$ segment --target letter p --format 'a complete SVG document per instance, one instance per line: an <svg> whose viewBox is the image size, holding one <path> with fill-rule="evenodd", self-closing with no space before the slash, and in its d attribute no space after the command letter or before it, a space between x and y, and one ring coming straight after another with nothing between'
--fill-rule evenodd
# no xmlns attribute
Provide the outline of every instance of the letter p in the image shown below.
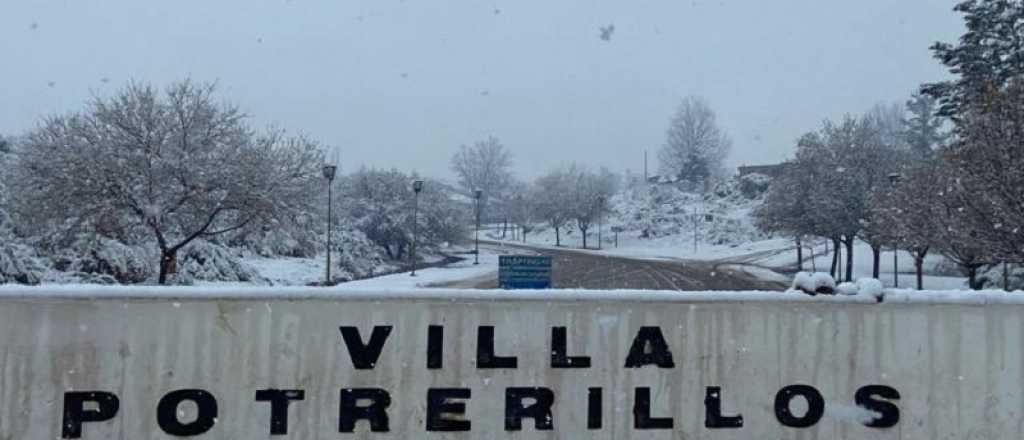
<svg viewBox="0 0 1024 440"><path fill-rule="evenodd" d="M89 391L85 392L65 392L64 397L62 431L62 438L82 438L82 424L86 422L100 422L114 419L119 409L119 399L114 393L101 391ZM94 403L94 408L86 409L86 402Z"/></svg>

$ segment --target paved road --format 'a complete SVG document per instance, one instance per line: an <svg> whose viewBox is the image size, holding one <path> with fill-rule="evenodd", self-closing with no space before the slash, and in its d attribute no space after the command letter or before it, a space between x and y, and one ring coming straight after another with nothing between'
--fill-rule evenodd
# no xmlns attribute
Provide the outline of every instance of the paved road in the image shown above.
<svg viewBox="0 0 1024 440"><path fill-rule="evenodd" d="M642 260L611 256L594 251L585 252L559 249L524 247L493 242L488 242L487 247L514 248L515 253L535 253L553 257L553 283L555 288L686 290L782 290L787 287L783 282L761 280L744 270L744 266L725 261L708 262L683 260L673 261L662 261ZM472 288L497 288L497 275L493 275L449 284L445 287Z"/></svg>

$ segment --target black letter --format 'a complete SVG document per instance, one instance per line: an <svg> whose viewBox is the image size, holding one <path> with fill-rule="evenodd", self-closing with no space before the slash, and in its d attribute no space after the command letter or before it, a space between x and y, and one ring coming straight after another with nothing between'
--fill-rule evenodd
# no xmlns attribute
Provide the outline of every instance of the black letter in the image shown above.
<svg viewBox="0 0 1024 440"><path fill-rule="evenodd" d="M855 394L855 400L857 405L868 410L881 414L881 416L873 419L865 424L865 426L876 428L887 428L895 426L899 421L900 416L898 407L893 403L886 401L874 399L874 396L892 400L897 400L901 398L900 394L896 389L882 385L867 385L857 390Z"/></svg>
<svg viewBox="0 0 1024 440"><path fill-rule="evenodd" d="M259 402L268 401L271 403L270 435L286 435L288 424L288 407L291 400L304 400L304 390L289 390L265 389L263 390L257 390L255 394L255 400Z"/></svg>
<svg viewBox="0 0 1024 440"><path fill-rule="evenodd" d="M442 369L443 345L443 326L430 325L428 328L427 355L427 369Z"/></svg>
<svg viewBox="0 0 1024 440"><path fill-rule="evenodd" d="M194 436L202 434L210 430L215 424L218 412L217 402L213 395L202 389L183 389L170 392L161 398L157 406L157 420L160 427L165 433L175 436ZM180 404L186 400L194 402L197 408L197 415L195 420L186 424L181 423L178 417L177 411Z"/></svg>
<svg viewBox="0 0 1024 440"><path fill-rule="evenodd" d="M812 426L820 420L824 412L824 407L825 403L820 393L814 387L807 385L791 385L781 389L776 396L774 406L776 416L779 422L786 426L798 428L804 428ZM791 413L789 408L791 400L797 396L802 396L806 401L808 405L808 411L801 417L796 417Z"/></svg>
<svg viewBox="0 0 1024 440"><path fill-rule="evenodd" d="M513 356L507 357L498 356L494 354L494 326L478 326L477 349L477 369L505 368L517 368L517 358Z"/></svg>
<svg viewBox="0 0 1024 440"><path fill-rule="evenodd" d="M354 432L356 421L361 419L369 421L372 432L389 432L389 420L386 410L391 402L390 396L385 390L373 388L355 388L353 389L341 389L339 421L339 433L350 433ZM369 400L373 402L366 406L358 406L359 400Z"/></svg>
<svg viewBox="0 0 1024 440"><path fill-rule="evenodd" d="M659 327L641 327L633 343L626 360L625 368L639 368L645 365L655 364L662 368L674 368L674 362L671 353Z"/></svg>
<svg viewBox="0 0 1024 440"><path fill-rule="evenodd" d="M567 331L566 327L552 327L551 358L551 364L552 368L589 368L591 365L591 359L587 356L568 356L567 351Z"/></svg>
<svg viewBox="0 0 1024 440"><path fill-rule="evenodd" d="M553 430L553 420L551 408L554 402L554 393L549 388L506 388L505 431L518 431L522 429L522 419L527 418L534 419L536 430ZM535 401L527 406L522 403L527 398Z"/></svg>
<svg viewBox="0 0 1024 440"><path fill-rule="evenodd" d="M92 391L90 392L64 392L62 438L80 438L82 434L82 423L87 422L99 422L113 419L119 410L119 399L114 393L100 391ZM84 410L84 402L92 402L96 403L96 409Z"/></svg>
<svg viewBox="0 0 1024 440"><path fill-rule="evenodd" d="M357 369L373 369L380 355L385 342L392 329L392 326L374 326L369 342L364 345L360 336L358 328L351 326L342 326L340 329L354 366Z"/></svg>
<svg viewBox="0 0 1024 440"><path fill-rule="evenodd" d="M641 430L656 429L672 429L674 420L670 417L666 418L652 418L650 415L650 388L635 388L634 419L634 423L635 429Z"/></svg>
<svg viewBox="0 0 1024 440"><path fill-rule="evenodd" d="M735 416L723 416L721 413L721 387L706 387L706 396L704 402L706 409L705 427L713 429L722 428L741 428L743 425L743 417L740 413Z"/></svg>
<svg viewBox="0 0 1024 440"><path fill-rule="evenodd" d="M593 430L601 429L602 425L602 388L598 387L588 388L588 412L587 425L588 429Z"/></svg>
<svg viewBox="0 0 1024 440"><path fill-rule="evenodd" d="M464 415L466 408L465 402L454 402L449 399L470 399L472 390L464 388L443 388L433 389L427 391L427 407L426 430L446 432L469 431L471 427L471 421L447 417L453 415Z"/></svg>

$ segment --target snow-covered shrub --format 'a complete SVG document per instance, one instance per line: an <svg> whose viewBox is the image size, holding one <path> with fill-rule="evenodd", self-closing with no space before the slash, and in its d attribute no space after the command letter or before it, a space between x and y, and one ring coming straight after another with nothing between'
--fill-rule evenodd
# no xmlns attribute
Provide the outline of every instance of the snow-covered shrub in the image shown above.
<svg viewBox="0 0 1024 440"><path fill-rule="evenodd" d="M871 296L877 299L883 298L883 285L880 280L872 278L859 278L856 282L859 295L864 295Z"/></svg>
<svg viewBox="0 0 1024 440"><path fill-rule="evenodd" d="M836 286L834 279L829 274L817 272L816 273L798 272L794 277L792 289L801 291L810 295L825 294L835 294Z"/></svg>
<svg viewBox="0 0 1024 440"><path fill-rule="evenodd" d="M757 173L752 173L739 177L739 190L744 197L748 199L755 199L763 195L767 190L772 180L769 176Z"/></svg>
<svg viewBox="0 0 1024 440"><path fill-rule="evenodd" d="M85 282L98 276L107 275L121 284L130 284L143 282L153 275L156 268L157 260L155 253L146 251L144 247L127 245L115 240L91 234L78 236L69 248L63 250L53 257L53 265L56 270L75 274ZM104 278L102 283L107 283Z"/></svg>
<svg viewBox="0 0 1024 440"><path fill-rule="evenodd" d="M384 264L384 258L379 247L366 237L362 232L352 229L344 229L334 236L336 243L332 241L332 246L336 260L334 272L332 272L333 281L340 282L355 280L373 276L378 269Z"/></svg>
<svg viewBox="0 0 1024 440"><path fill-rule="evenodd" d="M265 222L245 228L225 241L228 246L242 248L264 257L283 256L305 258L314 257L323 251L324 231L326 223L325 217L303 211L296 214L289 214L283 218L272 218Z"/></svg>
<svg viewBox="0 0 1024 440"><path fill-rule="evenodd" d="M1004 282L1004 269L1002 264L997 264L989 267L985 270L981 271L978 277L978 282L982 289L1005 289ZM1008 279L1009 290L1014 291L1024 289L1024 267L1010 264L1009 268Z"/></svg>
<svg viewBox="0 0 1024 440"><path fill-rule="evenodd" d="M844 282L836 286L835 293L839 295L853 296L858 294L859 289L856 283L850 282Z"/></svg>
<svg viewBox="0 0 1024 440"><path fill-rule="evenodd" d="M176 283L183 284L188 284L194 281L222 281L239 282L258 281L260 277L255 269L246 264L227 248L207 241L197 240L188 245L178 253Z"/></svg>
<svg viewBox="0 0 1024 440"><path fill-rule="evenodd" d="M0 284L12 283L33 285L39 283L45 271L45 266L36 258L34 250L20 243L8 232L0 232L0 269Z"/></svg>

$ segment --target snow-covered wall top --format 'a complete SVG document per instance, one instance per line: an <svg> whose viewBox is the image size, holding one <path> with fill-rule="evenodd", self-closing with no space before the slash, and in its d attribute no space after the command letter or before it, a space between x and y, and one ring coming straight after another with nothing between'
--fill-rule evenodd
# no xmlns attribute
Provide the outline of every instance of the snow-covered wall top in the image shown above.
<svg viewBox="0 0 1024 440"><path fill-rule="evenodd" d="M573 290L569 289L504 291L500 290L423 289L369 289L297 287L190 287L55 285L34 286L2 285L0 289L0 299L70 299L79 300L102 299L204 300L239 299L327 300L340 301L388 301L408 299L430 301L522 301L591 302L595 301L666 302L696 303L705 302L785 302L851 304L953 304L965 305L1014 304L1024 305L1024 292L984 291L945 291L885 290L880 299L869 295L836 296L828 295L810 296L799 292L733 291L705 291L685 292L629 290Z"/></svg>

